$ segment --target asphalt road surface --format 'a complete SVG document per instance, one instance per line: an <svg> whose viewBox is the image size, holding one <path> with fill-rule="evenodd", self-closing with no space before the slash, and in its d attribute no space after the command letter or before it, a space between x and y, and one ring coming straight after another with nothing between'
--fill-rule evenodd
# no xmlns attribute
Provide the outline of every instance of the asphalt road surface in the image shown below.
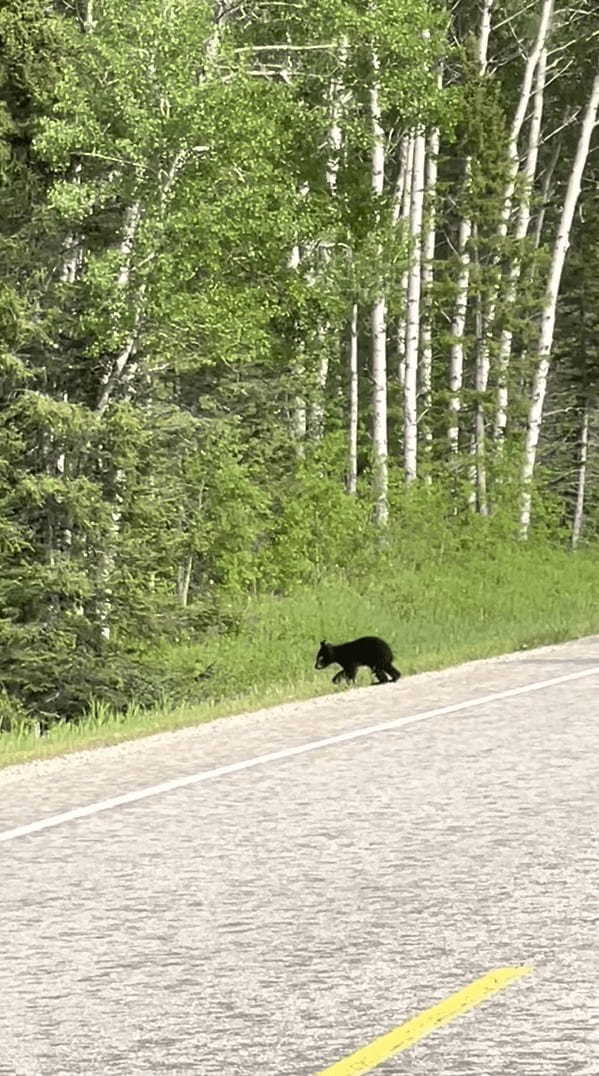
<svg viewBox="0 0 599 1076"><path fill-rule="evenodd" d="M296 704L123 745L0 772L0 1076L100 1076L174 1073L207 1076L313 1076L494 969L530 964L534 971L379 1066L375 1073L437 1076L599 1076L599 636ZM88 815L63 819L64 813L88 805Z"/></svg>

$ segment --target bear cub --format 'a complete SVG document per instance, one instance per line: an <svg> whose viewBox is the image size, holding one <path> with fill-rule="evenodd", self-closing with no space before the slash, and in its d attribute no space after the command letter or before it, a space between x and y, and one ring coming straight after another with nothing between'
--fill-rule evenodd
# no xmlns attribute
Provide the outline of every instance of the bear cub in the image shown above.
<svg viewBox="0 0 599 1076"><path fill-rule="evenodd" d="M389 645L382 638L366 636L343 644L335 645L322 641L316 659L315 668L322 669L333 663L341 664L341 669L332 679L333 684L339 684L344 677L349 682L354 682L358 668L363 665L369 667L380 683L399 680L401 674L393 665L393 654Z"/></svg>

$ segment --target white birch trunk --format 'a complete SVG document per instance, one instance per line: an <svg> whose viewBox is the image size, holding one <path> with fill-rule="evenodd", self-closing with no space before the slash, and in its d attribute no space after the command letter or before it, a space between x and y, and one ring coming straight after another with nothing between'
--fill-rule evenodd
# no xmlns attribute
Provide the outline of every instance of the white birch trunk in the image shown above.
<svg viewBox="0 0 599 1076"><path fill-rule="evenodd" d="M305 397L298 392L294 395L292 403L292 435L298 457L302 458L305 454L305 445L307 430L307 410ZM292 373L297 383L301 383L305 377L305 366L302 343L299 348L299 353L294 357ZM290 269L297 270L301 260L300 246L297 242L293 247L287 263Z"/></svg>
<svg viewBox="0 0 599 1076"><path fill-rule="evenodd" d="M68 233L63 246L63 254L60 275L61 282L71 284L75 283L81 272L84 261L83 239L80 234ZM63 479L66 472L66 454L63 449L56 460L56 473ZM68 555L72 546L72 530L68 526L63 529L63 538L64 552ZM80 185L81 179L82 167L79 162L73 169L72 182ZM63 402L68 403L68 393L63 392Z"/></svg>
<svg viewBox="0 0 599 1076"><path fill-rule="evenodd" d="M327 134L329 151L326 173L326 180L331 198L336 199L343 138L341 119L346 97L342 76L332 80L329 92L329 124ZM329 366L329 338L331 334L331 326L328 321L318 327L317 334L319 355L315 394L310 411L309 433L313 440L320 440L324 433L325 395ZM332 242L322 241L320 245L322 272L326 275L331 258ZM341 45L339 63L342 72L346 64L348 45L345 39Z"/></svg>
<svg viewBox="0 0 599 1076"><path fill-rule="evenodd" d="M537 251L541 244L542 234L546 212L546 208L550 202L553 177L561 152L561 139L557 139L553 154L544 175L541 194L541 205L534 230L533 249ZM524 384L524 374L520 372L518 391L520 397L523 397L525 391ZM523 370L527 359L527 349L524 349L520 356L520 365ZM531 284L536 279L536 266L532 265Z"/></svg>
<svg viewBox="0 0 599 1076"><path fill-rule="evenodd" d="M411 482L417 478L418 445L417 440L418 425L417 418L417 382L419 350L422 248L422 232L424 193L424 175L426 144L424 132L418 131L414 139L414 156L410 218L410 260L408 274L404 397L404 469L406 481Z"/></svg>
<svg viewBox="0 0 599 1076"><path fill-rule="evenodd" d="M452 454L457 454L459 447L460 416L462 396L464 355L464 336L468 303L471 258L470 253L470 245L472 234L472 219L465 215L460 222L458 244L459 270L457 284L457 295L451 329L450 368L449 375L449 424L448 431L449 449ZM471 162L466 160L465 186L469 186Z"/></svg>
<svg viewBox="0 0 599 1076"><path fill-rule="evenodd" d="M538 351L538 362L534 378L528 416L528 427L521 474L520 523L520 538L525 541L529 534L533 479L552 349L557 303L563 268L569 244L570 231L581 188L582 177L588 157L592 134L596 123L599 106L599 71L595 76L587 104L574 160L571 171L553 252L553 256L546 288Z"/></svg>
<svg viewBox="0 0 599 1076"><path fill-rule="evenodd" d="M518 103L510 131L508 154L509 165L508 170L508 178L504 192L498 234L499 240L504 240L507 234L512 208L514 191L520 163L518 144L521 132L529 106L535 73L545 50L553 15L554 0L544 0L536 39L532 50L528 56L519 97ZM493 322L497 298L497 287L492 293L486 318L487 326ZM544 89L544 75L543 75L541 95L541 106Z"/></svg>
<svg viewBox="0 0 599 1076"><path fill-rule="evenodd" d="M534 46L527 59L519 98L510 133L508 178L504 192L502 208L497 234L500 249L507 236L512 210L514 191L519 168L519 138L529 105L535 71L540 63L544 52L552 20L554 0L543 0L540 22ZM477 496L479 511L484 515L488 514L486 491L485 428L484 394L487 390L490 367L490 345L494 328L500 282L498 273L497 278L490 290L482 326L482 335L478 342L478 356L476 374L477 407L476 412L476 448ZM497 265L500 255L496 255Z"/></svg>
<svg viewBox="0 0 599 1076"><path fill-rule="evenodd" d="M135 351L139 328L141 321L146 288L142 282L135 300L134 322L119 353L103 376L101 383L101 391L97 406L98 413L102 414L110 402L112 395ZM120 266L116 285L122 290L128 287L131 275L133 252L142 214L140 202L136 201L126 209L123 231L123 236L120 246Z"/></svg>
<svg viewBox="0 0 599 1076"><path fill-rule="evenodd" d="M193 563L193 553L189 553L184 562L179 565L177 580L177 591L180 604L182 608L187 608L189 596L190 585Z"/></svg>
<svg viewBox="0 0 599 1076"><path fill-rule="evenodd" d="M84 10L83 19L83 29L85 33L91 33L95 29L94 8L94 0L87 0Z"/></svg>
<svg viewBox="0 0 599 1076"><path fill-rule="evenodd" d="M386 301L381 282L380 290L373 303L371 311L371 340L373 393L372 398L373 422L373 467L375 506L375 523L384 527L388 519L388 451L387 428L387 371L386 348ZM374 196L380 198L384 188L385 149L384 132L382 126L378 81L379 63L378 56L373 55L372 60L374 80L370 92L371 125L372 129L371 184Z"/></svg>
<svg viewBox="0 0 599 1076"><path fill-rule="evenodd" d="M374 461L375 522L384 527L388 518L388 462L387 417L386 354L386 305L384 296L380 296L372 305L371 320L372 371L373 385L373 437Z"/></svg>
<svg viewBox="0 0 599 1076"><path fill-rule="evenodd" d="M541 52L537 68L533 110L529 130L528 148L524 172L525 178L525 185L522 192L515 234L516 241L521 245L528 233L530 223L532 191L536 175L540 141L543 111L547 61L547 51L545 47ZM502 330L497 365L497 389L494 434L497 450L501 451L504 440L508 411L508 377L512 346L513 334L509 325ZM521 271L522 253L519 246L515 254L511 265L505 299L506 311L509 318L514 308Z"/></svg>
<svg viewBox="0 0 599 1076"><path fill-rule="evenodd" d="M470 452L472 461L469 467L469 483L468 502L472 511L478 510L480 514L484 516L488 514L486 469L484 460L485 444L485 424L483 404L479 397L476 404L474 434L471 440ZM482 300L480 294L476 297L475 325L476 329L476 376L475 385L478 392L484 392L482 378L485 370L483 353L484 349ZM478 261L478 232L475 226L474 234Z"/></svg>
<svg viewBox="0 0 599 1076"><path fill-rule="evenodd" d="M449 411L448 438L450 454L455 455L459 449L460 417L462 398L464 358L464 336L468 305L470 278L470 245L473 224L468 214L460 220L458 243L459 268L457 286L457 293L451 329L451 338L449 380ZM491 22L494 0L484 0L482 11L478 45L478 63L481 76L486 73L488 62L488 51L491 28ZM470 187L472 168L471 158L466 158L464 169L464 180L463 187L467 195Z"/></svg>
<svg viewBox="0 0 599 1076"><path fill-rule="evenodd" d="M358 434L359 400L358 357L358 306L355 302L352 306L349 349L349 412L348 447L347 492L351 495L355 495L357 491L357 456Z"/></svg>
<svg viewBox="0 0 599 1076"><path fill-rule="evenodd" d="M481 24L479 37L478 50L479 71L482 76L486 71L488 60L488 49L491 30L491 18L494 5L494 0L485 0L481 14Z"/></svg>
<svg viewBox="0 0 599 1076"><path fill-rule="evenodd" d="M432 293L434 278L434 261L436 242L436 195L440 138L440 132L437 127L430 132L427 144L427 159L425 205L427 215L426 228L423 247L422 287L423 291L423 312L421 338L421 391L423 410L422 425L424 456L427 465L425 479L426 484L432 484L432 475L430 469L432 458L433 437L430 416L432 403Z"/></svg>
<svg viewBox="0 0 599 1076"><path fill-rule="evenodd" d="M402 162L403 181L399 185L401 193L399 197L395 199L393 209L393 217L394 223L401 221L403 238L408 234L412 191L413 170L415 141L414 134L412 133L404 138L405 158ZM402 389L405 384L406 319L407 311L408 265L402 273L400 288L400 311L397 330L398 376Z"/></svg>
<svg viewBox="0 0 599 1076"><path fill-rule="evenodd" d="M580 435L577 486L577 494L573 521L571 541L572 549L576 549L582 533L584 514L589 438L590 412L590 405L587 397L585 404L582 419Z"/></svg>

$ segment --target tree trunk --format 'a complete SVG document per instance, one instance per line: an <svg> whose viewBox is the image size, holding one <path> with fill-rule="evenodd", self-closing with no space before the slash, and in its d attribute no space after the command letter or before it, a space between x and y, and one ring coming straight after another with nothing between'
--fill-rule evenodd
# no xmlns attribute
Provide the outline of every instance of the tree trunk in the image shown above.
<svg viewBox="0 0 599 1076"><path fill-rule="evenodd" d="M422 247L422 230L424 195L424 175L426 144L424 132L420 131L414 137L414 157L410 215L410 261L408 275L404 398L404 469L406 481L411 482L417 478L418 433L417 393L418 358L419 354Z"/></svg>
<svg viewBox="0 0 599 1076"><path fill-rule="evenodd" d="M299 392L294 392L292 404L292 411L291 430L297 456L302 459L305 454L305 445L307 429L307 410L305 397ZM298 346L298 353L294 356L291 366L292 377L296 385L303 384L305 377L305 367L303 341ZM297 270L301 260L301 253L299 243L295 243L289 256L287 264L289 269Z"/></svg>
<svg viewBox="0 0 599 1076"><path fill-rule="evenodd" d="M349 349L349 414L348 449L347 492L353 496L357 493L357 454L359 403L358 358L358 306L355 302L352 306Z"/></svg>
<svg viewBox="0 0 599 1076"><path fill-rule="evenodd" d="M507 318L513 312L521 270L522 254L521 246L528 233L531 215L531 201L537 166L542 122L547 60L547 51L545 47L540 54L537 70L533 111L530 124L527 155L525 169L526 184L522 192L515 235L515 239L519 245L512 260L505 299ZM498 451L502 450L507 422L508 406L508 377L512 346L513 332L508 322L501 335L497 367L497 388L494 438Z"/></svg>
<svg viewBox="0 0 599 1076"><path fill-rule="evenodd" d="M127 366L135 352L145 299L146 284L142 283L139 287L134 303L134 316L133 325L119 353L105 373L102 379L102 386L96 410L102 414L110 402L115 389L122 378ZM131 276L133 250L142 216L141 203L137 201L126 208L123 231L123 236L120 246L120 265L117 281L118 287L122 290L128 287Z"/></svg>
<svg viewBox="0 0 599 1076"><path fill-rule="evenodd" d="M588 157L591 138L597 119L599 104L599 71L595 76L586 108L576 153L571 171L557 235L545 295L538 351L538 362L533 381L532 395L528 416L528 427L521 474L520 521L520 538L526 540L529 533L531 510L532 486L551 356L557 303L563 268L569 244L570 231L581 188L582 177Z"/></svg>
<svg viewBox="0 0 599 1076"><path fill-rule="evenodd" d="M449 382L449 424L448 431L449 449L452 454L457 454L459 449L459 418L461 409L464 359L464 336L467 312L471 263L470 246L472 235L472 219L467 215L460 220L458 245L459 269L457 284L457 294L451 330L451 338ZM465 187L469 186L471 167L470 159L466 160Z"/></svg>
<svg viewBox="0 0 599 1076"><path fill-rule="evenodd" d="M511 129L508 153L509 161L508 178L503 197L502 209L497 234L500 252L507 236L512 210L515 186L520 162L518 144L521 131L529 105L535 71L542 60L552 20L554 0L544 0L535 44L527 60L519 98ZM496 278L491 288L483 318L482 335L478 347L478 358L476 374L477 405L476 434L477 497L481 514L486 515L488 511L486 492L485 425L484 396L487 390L490 367L490 345L494 330L501 275L498 270L500 255L495 258Z"/></svg>
<svg viewBox="0 0 599 1076"><path fill-rule="evenodd" d="M432 481L431 467L432 461L433 433L430 418L432 403L432 336L434 261L436 241L436 195L440 138L439 128L435 127L429 134L427 146L427 159L425 204L427 216L425 236L423 246L422 288L423 292L423 312L421 336L421 368L422 428L424 455L426 465L425 482L429 485ZM443 78L439 75L439 85Z"/></svg>
<svg viewBox="0 0 599 1076"><path fill-rule="evenodd" d="M476 366L475 385L477 392L474 432L470 449L472 460L469 470L469 487L468 501L471 509L484 516L488 516L487 482L485 460L485 427L484 404L481 397L485 390L488 373L488 354L485 350L483 335L483 323L482 300L480 293L476 297L475 325L476 329ZM474 233L478 262L478 232L476 227Z"/></svg>
<svg viewBox="0 0 599 1076"><path fill-rule="evenodd" d="M577 487L577 495L572 530L571 543L573 551L577 547L582 533L584 514L589 437L590 411L590 404L587 396L583 411L579 443L579 453Z"/></svg>
<svg viewBox="0 0 599 1076"><path fill-rule="evenodd" d="M371 318L372 377L373 385L372 403L373 419L373 468L375 507L375 521L378 526L385 526L388 519L388 451L387 428L387 381L386 358L386 303L382 280L379 285L379 291L372 305ZM372 59L374 80L370 92L371 123L372 128L371 180L373 194L377 199L382 196L384 184L385 154L385 143L382 125L378 83L379 63L378 56L373 55ZM379 247L379 258L383 252Z"/></svg>
<svg viewBox="0 0 599 1076"><path fill-rule="evenodd" d="M177 583L177 590L180 604L182 608L187 608L188 602L191 577L193 564L193 555L191 552L186 558L184 562L179 565Z"/></svg>
<svg viewBox="0 0 599 1076"><path fill-rule="evenodd" d="M411 200L415 139L412 132L402 140L402 155L399 178L394 201L392 217L394 225L401 220L403 238L408 234ZM398 321L397 332L398 376L402 389L405 384L406 321L407 305L408 269L407 265L402 274L400 286L400 309Z"/></svg>
<svg viewBox="0 0 599 1076"><path fill-rule="evenodd" d="M457 454L459 449L459 422L462 400L464 354L464 335L468 304L470 277L470 245L473 224L469 214L465 214L460 221L458 241L459 270L457 285L457 293L451 329L451 338L449 382L449 415L448 432L449 450L452 455ZM480 76L485 75L488 63L488 50L491 27L491 18L495 0L484 0L482 11L478 45L478 62ZM470 189L472 173L472 161L469 157L465 159L463 189L468 197Z"/></svg>

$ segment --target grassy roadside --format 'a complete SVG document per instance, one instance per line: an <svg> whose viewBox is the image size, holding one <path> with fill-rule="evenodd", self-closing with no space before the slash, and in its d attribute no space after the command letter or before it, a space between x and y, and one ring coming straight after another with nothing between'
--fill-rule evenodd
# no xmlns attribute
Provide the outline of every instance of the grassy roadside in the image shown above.
<svg viewBox="0 0 599 1076"><path fill-rule="evenodd" d="M58 725L42 740L30 734L7 733L0 735L0 767L113 743L209 721L219 717L338 690L330 684L331 672L318 673L312 668L319 639L327 637L336 642L368 633L380 634L392 643L400 670L405 675L599 632L599 551L582 551L574 555L555 548L505 546L445 560L417 559L393 572L383 565L379 575L354 583L329 578L319 587L304 587L285 597L266 596L247 604L238 632L224 636L210 636L196 645L169 648L165 656L173 670L196 669L214 663L214 674L206 683L206 698L196 705L145 712L133 708L125 715L117 716L99 708L78 726ZM362 671L363 682L370 680L367 671Z"/></svg>

